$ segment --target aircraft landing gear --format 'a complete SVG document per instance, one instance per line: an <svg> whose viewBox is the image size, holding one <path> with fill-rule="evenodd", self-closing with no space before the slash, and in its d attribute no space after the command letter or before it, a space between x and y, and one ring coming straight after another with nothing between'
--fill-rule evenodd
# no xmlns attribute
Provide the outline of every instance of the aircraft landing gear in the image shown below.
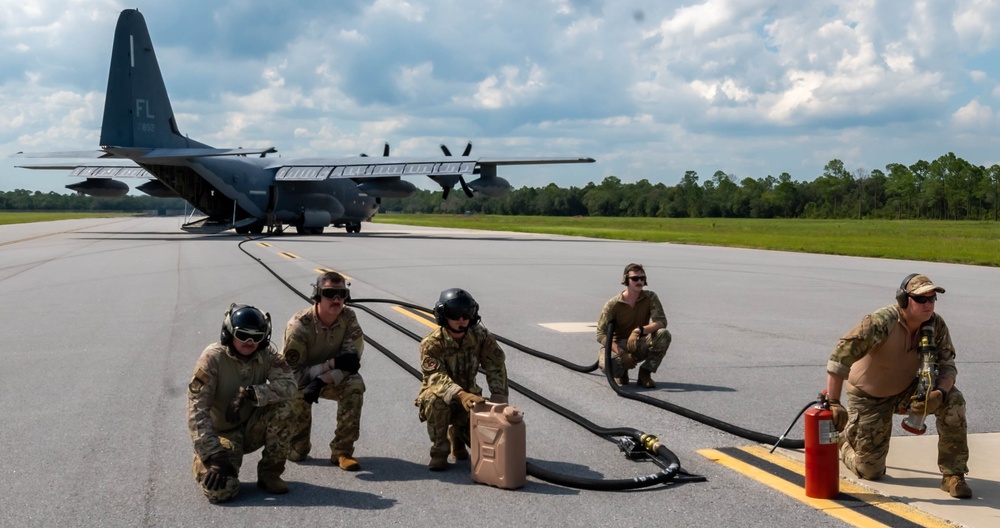
<svg viewBox="0 0 1000 528"><path fill-rule="evenodd" d="M312 227L296 226L296 231L298 234L309 235L319 235L323 233L325 227Z"/></svg>
<svg viewBox="0 0 1000 528"><path fill-rule="evenodd" d="M347 233L360 233L361 227L361 222L349 222L345 225L345 229Z"/></svg>

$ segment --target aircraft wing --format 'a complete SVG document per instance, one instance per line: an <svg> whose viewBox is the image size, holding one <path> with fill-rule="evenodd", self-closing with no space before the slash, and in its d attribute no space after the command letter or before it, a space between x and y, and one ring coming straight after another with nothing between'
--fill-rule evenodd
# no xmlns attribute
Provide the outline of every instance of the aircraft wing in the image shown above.
<svg viewBox="0 0 1000 528"><path fill-rule="evenodd" d="M383 178L398 178L402 176L456 176L478 174L483 171L495 174L495 167L503 165L524 165L586 163L593 163L595 159L587 157L471 157L465 156L459 157L442 156L438 157L375 157L319 158L288 160L277 158L267 168L278 169L276 179L280 181L295 180L315 180L345 178L360 180Z"/></svg>

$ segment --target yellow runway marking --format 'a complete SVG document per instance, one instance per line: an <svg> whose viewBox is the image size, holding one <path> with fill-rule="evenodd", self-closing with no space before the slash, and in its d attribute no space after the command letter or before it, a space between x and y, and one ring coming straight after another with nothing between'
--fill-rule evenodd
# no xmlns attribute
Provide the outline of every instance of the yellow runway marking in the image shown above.
<svg viewBox="0 0 1000 528"><path fill-rule="evenodd" d="M327 268L315 268L314 271L321 274L323 273L332 272L337 272L336 270ZM349 276L343 273L339 273L347 280L354 280Z"/></svg>
<svg viewBox="0 0 1000 528"><path fill-rule="evenodd" d="M263 247L273 247L272 245L266 242L258 242L258 246L259 245Z"/></svg>
<svg viewBox="0 0 1000 528"><path fill-rule="evenodd" d="M430 315L418 314L411 310L397 306L393 306L392 309L417 321L431 328L438 328L436 322L432 319Z"/></svg>
<svg viewBox="0 0 1000 528"><path fill-rule="evenodd" d="M953 527L953 524L891 499L877 494L844 479L840 481L840 497L830 500L807 497L803 486L804 478L804 464L781 455L771 454L767 448L756 446L749 447L699 450L702 455L802 502L833 517L858 527L908 526L923 527Z"/></svg>
<svg viewBox="0 0 1000 528"><path fill-rule="evenodd" d="M280 252L279 254L284 257L290 259L297 259L301 257L298 257L298 256L288 252Z"/></svg>

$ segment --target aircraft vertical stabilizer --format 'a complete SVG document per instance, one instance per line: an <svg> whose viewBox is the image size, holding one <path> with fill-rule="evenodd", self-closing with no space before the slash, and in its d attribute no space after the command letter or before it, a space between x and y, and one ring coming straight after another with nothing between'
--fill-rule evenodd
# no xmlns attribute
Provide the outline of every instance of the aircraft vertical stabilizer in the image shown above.
<svg viewBox="0 0 1000 528"><path fill-rule="evenodd" d="M100 142L101 146L147 148L191 148L208 146L185 138L178 130L144 18L137 10L124 10L120 15L115 32Z"/></svg>

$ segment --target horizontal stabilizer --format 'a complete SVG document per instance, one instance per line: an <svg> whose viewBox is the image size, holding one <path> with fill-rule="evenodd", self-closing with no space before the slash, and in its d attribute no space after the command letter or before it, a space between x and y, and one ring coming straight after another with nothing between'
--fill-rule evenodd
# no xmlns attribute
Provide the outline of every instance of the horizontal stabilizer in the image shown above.
<svg viewBox="0 0 1000 528"><path fill-rule="evenodd" d="M50 152L19 152L11 156L17 158L97 158L114 157L114 155L101 150L90 150L86 151L72 151Z"/></svg>

